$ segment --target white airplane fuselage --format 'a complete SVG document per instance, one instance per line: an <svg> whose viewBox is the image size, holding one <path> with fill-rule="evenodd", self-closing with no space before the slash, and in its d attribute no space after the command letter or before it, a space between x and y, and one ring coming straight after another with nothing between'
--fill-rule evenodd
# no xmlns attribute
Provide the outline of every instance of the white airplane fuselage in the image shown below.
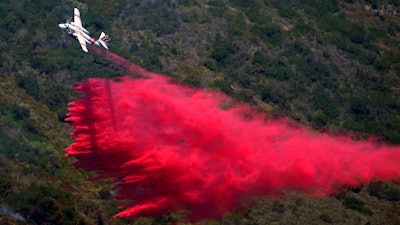
<svg viewBox="0 0 400 225"><path fill-rule="evenodd" d="M72 21L71 23L67 23L59 24L59 27L69 34L77 39L77 35L79 35L83 37L86 42L90 44L94 44L96 43L96 39L93 38L88 35L89 32L85 29L82 27L76 26Z"/></svg>

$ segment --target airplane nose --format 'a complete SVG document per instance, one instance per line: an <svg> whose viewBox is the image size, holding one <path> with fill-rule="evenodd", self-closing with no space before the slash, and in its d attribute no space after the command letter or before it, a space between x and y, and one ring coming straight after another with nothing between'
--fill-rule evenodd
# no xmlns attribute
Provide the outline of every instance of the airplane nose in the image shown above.
<svg viewBox="0 0 400 225"><path fill-rule="evenodd" d="M58 26L63 29L67 28L66 27L65 24L59 24Z"/></svg>

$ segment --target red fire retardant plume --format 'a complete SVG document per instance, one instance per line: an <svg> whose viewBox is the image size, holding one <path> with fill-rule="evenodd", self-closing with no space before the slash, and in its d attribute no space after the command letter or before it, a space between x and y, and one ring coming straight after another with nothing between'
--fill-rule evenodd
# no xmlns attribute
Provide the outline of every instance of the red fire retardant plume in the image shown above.
<svg viewBox="0 0 400 225"><path fill-rule="evenodd" d="M170 212L183 210L187 211L192 219L197 220L206 217L217 217L256 196L277 194L285 190L300 190L312 196L319 196L333 193L343 187L354 187L374 179L397 180L400 176L400 147L393 147L375 144L371 141L355 141L348 137L337 137L314 132L299 126L294 126L283 120L268 119L262 114L248 106L241 104L230 105L230 98L219 92L188 88L165 76L149 72L111 53L104 53L109 58L132 73L140 75L142 79L132 79L124 76L118 80L112 80L93 78L76 85L75 89L81 92L81 97L69 104L68 118L74 129L72 135L76 140L66 149L67 155L77 158L75 166L89 170L96 170L101 178L110 178L116 183L118 190L117 198L130 200L116 217L157 216Z"/></svg>

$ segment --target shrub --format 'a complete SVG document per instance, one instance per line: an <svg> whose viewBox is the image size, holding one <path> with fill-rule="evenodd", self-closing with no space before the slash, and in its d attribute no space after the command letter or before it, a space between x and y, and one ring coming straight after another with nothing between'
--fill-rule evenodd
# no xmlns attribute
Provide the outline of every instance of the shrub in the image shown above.
<svg viewBox="0 0 400 225"><path fill-rule="evenodd" d="M257 35L264 41L266 41L277 46L280 44L282 36L282 31L280 27L276 25L264 26L258 25L254 25L251 29L252 32Z"/></svg>
<svg viewBox="0 0 400 225"><path fill-rule="evenodd" d="M324 213L322 214L321 214L319 218L324 222L329 223L333 223L333 222L332 218L328 215Z"/></svg>
<svg viewBox="0 0 400 225"><path fill-rule="evenodd" d="M35 77L29 76L23 77L25 76L18 76L15 78L18 86L24 89L30 95L37 99L40 99L40 95L39 86Z"/></svg>
<svg viewBox="0 0 400 225"><path fill-rule="evenodd" d="M367 189L370 195L374 196L380 199L385 199L391 201L400 201L400 190L399 186L395 185L389 185L389 184L385 182L379 181L380 182L376 182L369 184Z"/></svg>
<svg viewBox="0 0 400 225"><path fill-rule="evenodd" d="M346 195L342 201L342 204L346 207L350 209L354 210L366 215L373 215L373 213L371 209L364 207L365 203L358 199L354 197Z"/></svg>
<svg viewBox="0 0 400 225"><path fill-rule="evenodd" d="M23 106L14 105L12 110L13 116L14 119L17 120L21 120L29 118L30 111L27 107Z"/></svg>
<svg viewBox="0 0 400 225"><path fill-rule="evenodd" d="M212 58L206 58L204 61L203 65L209 69L213 71L216 71L217 69L217 62Z"/></svg>
<svg viewBox="0 0 400 225"><path fill-rule="evenodd" d="M211 58L212 58L217 62L219 66L224 66L228 61L229 56L233 54L234 52L231 46L227 45L219 47L218 47L213 50L211 54Z"/></svg>

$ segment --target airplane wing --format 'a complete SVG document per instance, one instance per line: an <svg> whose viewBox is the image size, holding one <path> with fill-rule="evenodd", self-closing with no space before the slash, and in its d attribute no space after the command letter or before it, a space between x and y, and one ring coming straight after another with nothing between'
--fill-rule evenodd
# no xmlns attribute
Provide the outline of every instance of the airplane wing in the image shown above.
<svg viewBox="0 0 400 225"><path fill-rule="evenodd" d="M80 44L82 49L84 52L88 52L88 50L86 45L86 41L84 37L78 34L77 37L78 40Z"/></svg>
<svg viewBox="0 0 400 225"><path fill-rule="evenodd" d="M74 22L77 26L82 27L82 21L81 23L80 13L78 9L76 8L74 8Z"/></svg>
<svg viewBox="0 0 400 225"><path fill-rule="evenodd" d="M76 8L74 8L74 20L73 24L81 31L86 32L84 33L89 34L89 30L88 32L85 28L82 27L82 22L80 16L80 11Z"/></svg>

